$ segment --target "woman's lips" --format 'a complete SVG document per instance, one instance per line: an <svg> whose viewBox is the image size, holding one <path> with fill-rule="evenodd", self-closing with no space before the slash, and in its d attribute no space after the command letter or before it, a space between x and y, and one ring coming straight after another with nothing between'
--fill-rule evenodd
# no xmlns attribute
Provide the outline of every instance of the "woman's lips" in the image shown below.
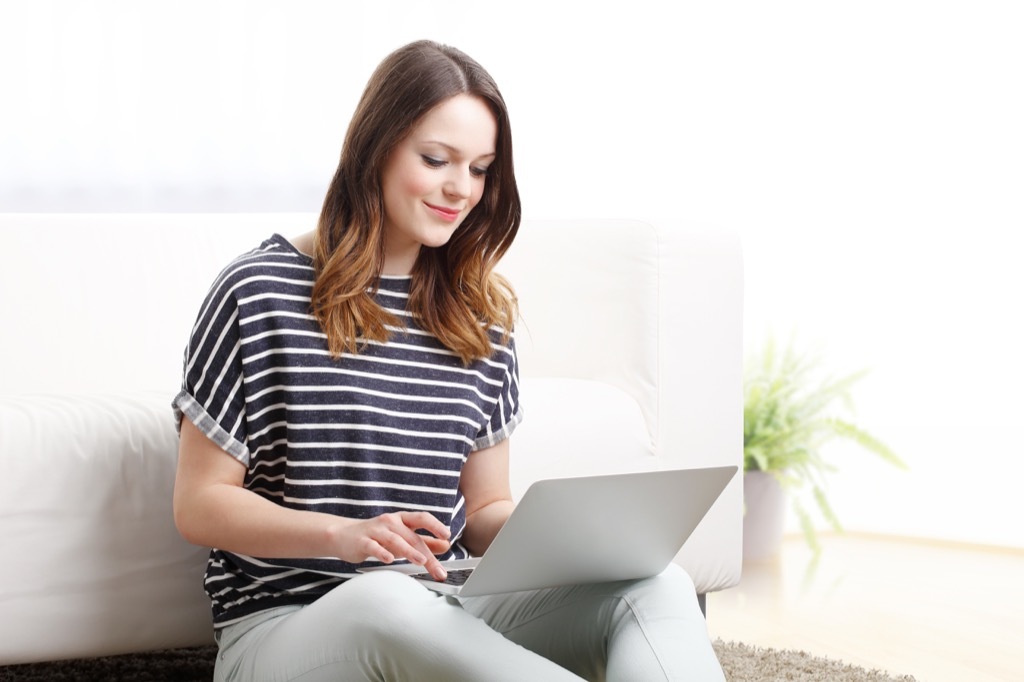
<svg viewBox="0 0 1024 682"><path fill-rule="evenodd" d="M443 220L450 222L455 221L461 213L461 209L453 209L434 205L424 202L427 207L439 217Z"/></svg>

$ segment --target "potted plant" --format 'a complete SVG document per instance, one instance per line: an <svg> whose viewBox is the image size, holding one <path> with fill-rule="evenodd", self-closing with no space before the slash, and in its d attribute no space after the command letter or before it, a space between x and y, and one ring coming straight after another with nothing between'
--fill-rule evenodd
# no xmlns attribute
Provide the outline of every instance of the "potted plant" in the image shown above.
<svg viewBox="0 0 1024 682"><path fill-rule="evenodd" d="M820 549L811 509L816 509L832 528L841 532L842 527L825 494L825 475L838 470L823 457L823 446L830 441L846 440L900 468L907 466L887 445L841 415L854 409L849 388L866 375L865 371L838 378L819 375L819 356L798 353L793 343L780 352L773 339L769 339L759 354L750 357L744 367L744 469L745 475L744 560L766 559L777 553L782 537L785 514L785 498L790 498L808 544L816 554ZM814 505L804 502L808 494Z"/></svg>

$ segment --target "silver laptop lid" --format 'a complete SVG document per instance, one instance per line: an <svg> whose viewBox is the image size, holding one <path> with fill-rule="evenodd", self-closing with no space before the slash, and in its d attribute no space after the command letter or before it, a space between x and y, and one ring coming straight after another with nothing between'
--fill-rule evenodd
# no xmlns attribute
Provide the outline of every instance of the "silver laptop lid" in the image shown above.
<svg viewBox="0 0 1024 682"><path fill-rule="evenodd" d="M658 574L667 567L737 471L737 466L667 470L536 481L526 492L510 518L494 540L460 594L468 596L556 586L641 578Z"/></svg>

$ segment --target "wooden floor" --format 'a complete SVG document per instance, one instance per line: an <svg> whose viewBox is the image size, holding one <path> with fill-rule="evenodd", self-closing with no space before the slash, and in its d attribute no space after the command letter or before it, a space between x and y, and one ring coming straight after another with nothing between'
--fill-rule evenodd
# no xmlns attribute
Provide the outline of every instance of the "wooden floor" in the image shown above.
<svg viewBox="0 0 1024 682"><path fill-rule="evenodd" d="M711 637L767 647L797 649L862 667L915 676L920 682L1001 682L1024 681L1024 550L1009 550L860 535L822 537L823 549L816 563L801 538L786 538L777 560L745 564L740 586L707 596L708 624Z"/></svg>

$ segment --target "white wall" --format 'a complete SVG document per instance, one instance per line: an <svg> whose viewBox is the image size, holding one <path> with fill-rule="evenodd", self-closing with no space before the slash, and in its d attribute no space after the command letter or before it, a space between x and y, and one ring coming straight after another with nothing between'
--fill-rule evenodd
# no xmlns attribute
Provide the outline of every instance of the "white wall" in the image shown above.
<svg viewBox="0 0 1024 682"><path fill-rule="evenodd" d="M855 391L859 421L905 456L911 472L893 471L852 451L829 492L848 528L1024 547L1019 481L1024 473L1022 324L1024 196L1024 13L1018 2L893 0L690 3L672 11L660 0L613 3L339 2L180 2L39 0L0 4L0 211L316 211L332 173L347 120L371 69L389 50L425 36L456 45L483 62L501 84L513 117L518 169L527 217L634 217L665 223L702 223L740 232L746 251L748 348L756 348L769 328L784 333L795 328L808 345L822 344L836 371L872 369Z"/></svg>

